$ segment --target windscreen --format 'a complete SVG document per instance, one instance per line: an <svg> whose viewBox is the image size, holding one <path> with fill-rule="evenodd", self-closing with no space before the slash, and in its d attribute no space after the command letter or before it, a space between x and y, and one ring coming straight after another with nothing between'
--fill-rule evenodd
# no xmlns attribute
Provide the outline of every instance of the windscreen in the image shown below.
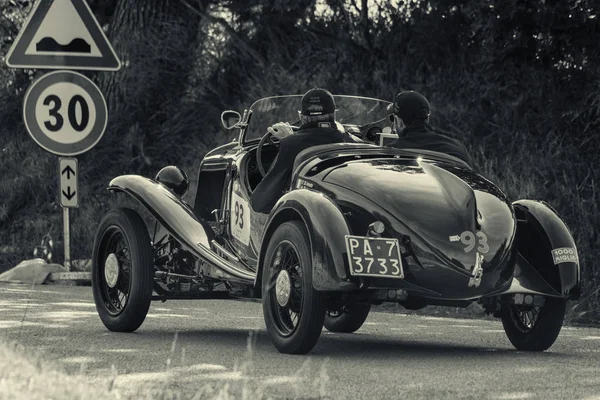
<svg viewBox="0 0 600 400"><path fill-rule="evenodd" d="M267 131L268 127L278 122L287 122L296 126L300 125L299 117L302 95L294 95L290 96L279 96L266 98L256 101L250 108L251 115L249 125L244 138L245 143L260 139ZM337 121L345 125L367 126L386 120L388 114L387 107L390 103L383 100L362 97L338 95L334 96L337 112Z"/></svg>

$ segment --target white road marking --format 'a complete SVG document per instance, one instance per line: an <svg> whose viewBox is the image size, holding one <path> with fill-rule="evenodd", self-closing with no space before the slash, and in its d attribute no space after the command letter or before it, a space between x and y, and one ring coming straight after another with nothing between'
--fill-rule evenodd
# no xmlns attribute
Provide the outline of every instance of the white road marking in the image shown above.
<svg viewBox="0 0 600 400"><path fill-rule="evenodd" d="M91 363L96 362L96 359L92 357L84 356L81 356L77 357L71 357L60 359L59 361L63 363L72 364L76 364Z"/></svg>
<svg viewBox="0 0 600 400"><path fill-rule="evenodd" d="M132 349L105 349L101 350L101 351L109 353L134 353L139 351L140 350Z"/></svg>
<svg viewBox="0 0 600 400"><path fill-rule="evenodd" d="M303 380L299 377L297 376L277 376L273 377L268 377L260 381L264 385L272 385L288 383L293 383Z"/></svg>
<svg viewBox="0 0 600 400"><path fill-rule="evenodd" d="M119 374L115 380L115 384L119 385L125 385L149 381L163 381L169 378L173 374L162 371L160 372L145 372L126 374Z"/></svg>
<svg viewBox="0 0 600 400"><path fill-rule="evenodd" d="M97 312L87 311L49 311L51 312L46 312L42 314L36 315L37 317L45 319L68 320L85 317L90 316L98 316Z"/></svg>
<svg viewBox="0 0 600 400"><path fill-rule="evenodd" d="M533 397L533 393L527 392L505 392L497 395L492 395L493 400L494 399L501 400L513 400L528 399Z"/></svg>
<svg viewBox="0 0 600 400"><path fill-rule="evenodd" d="M0 321L0 329L7 329L25 327L29 327L36 326L53 329L59 329L68 328L70 325L58 324L51 324L39 322L25 321L11 320L13 321Z"/></svg>
<svg viewBox="0 0 600 400"><path fill-rule="evenodd" d="M227 370L226 366L214 364L206 364L202 363L204 364L195 364L190 366L186 366L184 369L187 371L193 370L194 371L220 371Z"/></svg>
<svg viewBox="0 0 600 400"><path fill-rule="evenodd" d="M57 302L53 303L47 303L44 305L54 305L70 307L95 307L95 304L90 302Z"/></svg>
<svg viewBox="0 0 600 400"><path fill-rule="evenodd" d="M582 340L600 340L600 336L586 336L584 337L579 338Z"/></svg>
<svg viewBox="0 0 600 400"><path fill-rule="evenodd" d="M480 326L474 325L446 325L447 327L460 328L480 328Z"/></svg>
<svg viewBox="0 0 600 400"><path fill-rule="evenodd" d="M516 370L523 373L536 373L545 371L550 367L517 367Z"/></svg>
<svg viewBox="0 0 600 400"><path fill-rule="evenodd" d="M243 375L242 371L229 371L225 372L222 372L199 375L194 376L195 379L214 380L237 380L246 379Z"/></svg>
<svg viewBox="0 0 600 400"><path fill-rule="evenodd" d="M44 305L35 303L31 303L29 304L17 304L7 305L6 307L10 309L18 309L20 310L34 308L38 307L42 307Z"/></svg>
<svg viewBox="0 0 600 400"><path fill-rule="evenodd" d="M8 288L4 288L3 291L19 293L42 293L51 294L55 294L58 292L51 291L32 289L24 289Z"/></svg>
<svg viewBox="0 0 600 400"><path fill-rule="evenodd" d="M448 320L449 319L444 317L426 316L420 316L420 319L428 320L443 321L447 322Z"/></svg>
<svg viewBox="0 0 600 400"><path fill-rule="evenodd" d="M149 314L148 313L147 318L154 318L165 319L174 317L179 318L194 318L190 315L176 314Z"/></svg>

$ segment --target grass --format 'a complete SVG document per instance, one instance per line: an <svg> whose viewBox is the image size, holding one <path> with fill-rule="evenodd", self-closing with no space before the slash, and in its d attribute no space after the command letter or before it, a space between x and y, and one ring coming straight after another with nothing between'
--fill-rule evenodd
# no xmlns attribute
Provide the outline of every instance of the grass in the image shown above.
<svg viewBox="0 0 600 400"><path fill-rule="evenodd" d="M270 387L279 385L277 379L269 378L263 380L252 377L255 335L250 330L247 342L247 350L241 362L234 366L233 370L224 372L220 369L214 369L214 378L209 381L198 379L193 390L183 390L178 382L184 374L193 375L194 367L185 364L185 349L177 350L178 334L174 334L170 357L166 360L164 370L156 372L160 376L136 386L130 375L119 375L113 364L110 377L100 378L84 374L87 365L82 361L79 375L69 375L61 371L60 367L37 356L28 355L23 347L14 343L0 343L0 399L21 399L25 400L48 399L66 400L91 398L96 399L146 399L150 400L187 399L199 400L204 399L227 400L231 399L258 400L271 398ZM323 399L328 398L327 386L329 381L327 359L314 372L308 358L299 370L292 374L293 379L285 381L286 387L292 387L297 394L293 398L310 399ZM311 397L306 396L307 387L312 392Z"/></svg>
<svg viewBox="0 0 600 400"><path fill-rule="evenodd" d="M0 399L25 399L29 400L44 399L55 399L59 400L66 399L121 399L118 393L90 385L82 379L68 375L57 370L55 366L39 357L34 357L27 355L23 347L15 344L0 343Z"/></svg>

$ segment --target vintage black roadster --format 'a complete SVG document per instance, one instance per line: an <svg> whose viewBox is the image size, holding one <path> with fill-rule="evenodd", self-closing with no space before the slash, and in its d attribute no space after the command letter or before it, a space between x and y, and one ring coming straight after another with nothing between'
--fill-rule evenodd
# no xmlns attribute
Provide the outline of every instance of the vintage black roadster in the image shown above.
<svg viewBox="0 0 600 400"><path fill-rule="evenodd" d="M267 133L267 127L279 120L297 124L301 96L277 96L258 100L242 114L226 110L221 117L224 127L240 134L231 142L212 150L201 161L195 198L184 200L190 182L186 173L176 166L166 166L152 179L134 175L116 176L107 189L134 197L150 213L152 221L145 220L131 208L117 208L108 212L99 224L94 244L92 279L94 299L101 320L110 331L134 331L143 323L152 300L261 298L266 328L276 348L283 353L308 353L318 341L323 325L328 331L350 333L360 328L373 305L394 301L411 311L430 305L465 307L474 302L481 304L487 313L500 318L510 342L519 350L543 351L553 344L561 330L567 300L580 297L580 269L577 248L567 226L547 203L533 200L510 201L497 186L454 157L440 153L381 146L382 138L389 135L388 101L350 96L336 96L339 128L365 141L312 147L297 155L289 188L268 215L253 213L248 200L277 155L278 142Z"/></svg>

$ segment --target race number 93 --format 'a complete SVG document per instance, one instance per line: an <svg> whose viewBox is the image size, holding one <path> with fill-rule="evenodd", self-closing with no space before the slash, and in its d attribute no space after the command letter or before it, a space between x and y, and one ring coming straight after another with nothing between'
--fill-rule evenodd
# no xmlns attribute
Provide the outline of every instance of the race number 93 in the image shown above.
<svg viewBox="0 0 600 400"><path fill-rule="evenodd" d="M234 218L233 225L236 227L240 227L238 228L243 229L244 225L244 215L245 209L244 204L241 203L236 201L234 205Z"/></svg>
<svg viewBox="0 0 600 400"><path fill-rule="evenodd" d="M233 191L231 200L230 221L230 227L232 236L242 243L248 245L250 241L250 211L248 202L236 193Z"/></svg>
<svg viewBox="0 0 600 400"><path fill-rule="evenodd" d="M460 241L463 246L464 246L463 250L467 253L471 251L476 248L479 253L485 254L489 252L489 246L487 242L487 237L484 233L480 231L475 233L470 231L464 231L459 235L450 236L449 239L452 242L456 242Z"/></svg>

